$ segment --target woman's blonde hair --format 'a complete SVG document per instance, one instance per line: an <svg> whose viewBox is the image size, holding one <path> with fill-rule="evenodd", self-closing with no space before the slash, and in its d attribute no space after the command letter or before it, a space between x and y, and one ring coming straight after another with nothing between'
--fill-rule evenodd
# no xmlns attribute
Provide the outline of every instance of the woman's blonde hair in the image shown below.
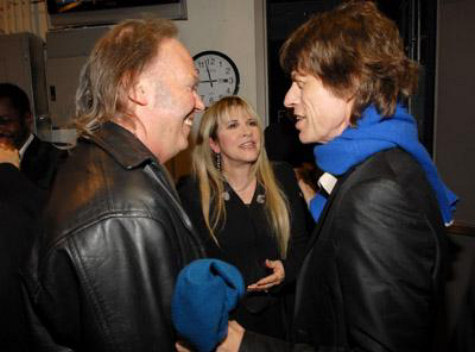
<svg viewBox="0 0 475 352"><path fill-rule="evenodd" d="M287 199L277 183L270 163L265 152L261 121L250 105L244 100L236 95L223 98L207 109L202 117L195 143L195 147L192 155L194 176L198 179L203 215L206 224L214 241L219 244L218 239L215 234L216 230L226 222L226 211L223 196L224 190L224 178L215 161L216 157L210 146L210 139L217 141L218 125L236 113L244 113L256 119L258 124L261 141L261 150L253 168L258 183L264 187L266 194L265 210L269 222L274 231L282 259L286 256L290 234L290 219ZM213 200L215 204L215 209L209 209Z"/></svg>

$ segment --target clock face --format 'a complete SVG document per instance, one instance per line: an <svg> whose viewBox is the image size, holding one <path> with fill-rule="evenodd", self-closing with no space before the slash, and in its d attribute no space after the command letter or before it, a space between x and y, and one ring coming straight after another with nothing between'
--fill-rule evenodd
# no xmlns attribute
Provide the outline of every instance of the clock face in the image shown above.
<svg viewBox="0 0 475 352"><path fill-rule="evenodd" d="M239 89L239 73L237 67L231 59L222 53L215 51L204 51L194 56L194 60L200 80L198 87L198 93L201 97L206 107L211 105L223 97L236 94Z"/></svg>

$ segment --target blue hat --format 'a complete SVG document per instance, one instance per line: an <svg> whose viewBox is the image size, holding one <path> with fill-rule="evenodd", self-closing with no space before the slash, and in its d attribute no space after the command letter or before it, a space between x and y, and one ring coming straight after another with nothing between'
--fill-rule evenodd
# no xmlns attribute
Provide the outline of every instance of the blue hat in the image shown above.
<svg viewBox="0 0 475 352"><path fill-rule="evenodd" d="M228 316L229 311L235 308L239 300L243 296L245 291L243 279L238 269L232 265L216 259L200 259L192 262L182 269L178 276L172 302L172 317L174 325L180 336L193 345L198 352L210 352L227 336Z"/></svg>

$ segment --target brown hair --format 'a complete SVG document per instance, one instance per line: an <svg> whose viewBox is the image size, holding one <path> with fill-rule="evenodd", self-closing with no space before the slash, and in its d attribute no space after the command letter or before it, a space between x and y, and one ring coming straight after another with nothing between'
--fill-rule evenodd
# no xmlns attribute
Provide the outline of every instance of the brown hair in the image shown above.
<svg viewBox="0 0 475 352"><path fill-rule="evenodd" d="M78 130L91 133L105 122L115 119L131 118L127 108L127 95L130 89L135 85L137 77L156 56L161 43L164 39L177 37L177 29L173 22L165 19L139 19L125 21L117 25L100 39L94 47L81 73L79 85L76 94L76 109L75 124Z"/></svg>
<svg viewBox="0 0 475 352"><path fill-rule="evenodd" d="M279 187L263 145L262 123L256 113L246 101L238 96L229 96L221 99L208 108L202 117L199 128L192 156L193 162L193 171L198 180L203 216L207 227L214 241L219 245L219 240L214 233L226 220L226 213L224 201L222 195L224 191L224 178L221 172L217 167L214 160L215 156L210 146L210 139L217 140L217 132L219 124L235 114L246 114L256 119L261 137L262 145L259 156L253 167L257 180L264 188L266 192L266 200L265 204L266 214L273 230L280 250L281 257L285 259L290 235L290 219L287 199ZM215 209L210 209L211 199L215 201Z"/></svg>
<svg viewBox="0 0 475 352"><path fill-rule="evenodd" d="M349 1L330 11L316 14L292 33L281 48L280 57L281 66L288 74L293 71L313 74L319 77L327 88L331 89L336 96L343 98L355 97L355 101L351 121L353 125L368 105L374 104L383 116L391 116L394 112L398 99L409 97L417 87L418 65L405 55L402 42L396 24L381 13L372 1Z"/></svg>

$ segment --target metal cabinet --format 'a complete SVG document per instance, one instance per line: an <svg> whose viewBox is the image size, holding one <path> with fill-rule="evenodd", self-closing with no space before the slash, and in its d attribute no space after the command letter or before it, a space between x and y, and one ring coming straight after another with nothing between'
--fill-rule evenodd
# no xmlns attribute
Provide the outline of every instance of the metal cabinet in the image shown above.
<svg viewBox="0 0 475 352"><path fill-rule="evenodd" d="M99 26L97 27L88 27L65 29L48 32L46 37L47 51L47 62L46 66L47 86L50 112L53 128L65 128L69 127L75 108L75 94L78 84L80 72L98 38L107 31L109 27L105 26Z"/></svg>

